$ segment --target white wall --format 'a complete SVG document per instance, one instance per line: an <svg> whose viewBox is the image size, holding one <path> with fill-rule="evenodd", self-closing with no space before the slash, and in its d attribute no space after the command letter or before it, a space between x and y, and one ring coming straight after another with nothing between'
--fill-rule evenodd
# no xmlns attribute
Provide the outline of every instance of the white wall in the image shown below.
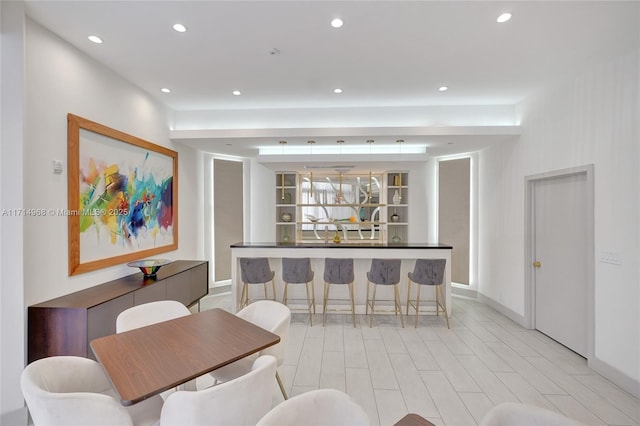
<svg viewBox="0 0 640 426"><path fill-rule="evenodd" d="M17 391L20 373L24 364L25 351L24 324L25 311L23 307L23 245L22 238L24 222L22 217L0 215L0 375L2 379L0 394L0 424L18 424L26 421L26 410L21 409L23 405L22 395ZM23 67L24 7L21 2L0 2L0 186L0 209L20 208L23 204L23 189L20 182L23 170L23 148L22 144L24 116L23 99Z"/></svg>
<svg viewBox="0 0 640 426"><path fill-rule="evenodd" d="M91 59L75 48L34 22L27 20L24 49L25 59L25 116L24 139L12 141L24 150L24 172L20 175L11 175L12 187L24 195L23 205L10 207L66 209L67 205L67 113L73 113L164 146L177 150L179 154L179 212L179 249L161 256L171 259L196 259L202 256L201 242L197 237L198 219L197 211L202 211L201 183L202 179L196 152L188 148L170 143L167 112L149 95ZM25 297L16 305L16 312L8 319L3 305L2 322L26 334L26 307L35 303L93 286L103 282L136 272L124 264L72 277L68 277L67 221L65 217L47 216L43 217L24 217L23 239L17 236L12 244L20 251L20 244L24 245L23 279L9 280L2 274L2 289L12 288ZM18 379L25 362L26 342L23 334L20 342L11 341L20 357L20 363L4 358L13 353L5 347L5 335L3 331L2 365L3 413L14 410L16 400L22 405ZM52 174L52 162L55 158L64 162L64 172L60 175ZM2 250L2 264L12 260L14 256ZM5 388L11 390L12 404L5 404ZM16 156L15 161L22 165L21 156ZM3 189L3 208L5 194Z"/></svg>
<svg viewBox="0 0 640 426"><path fill-rule="evenodd" d="M179 250L161 255L170 259L195 258L198 254L195 215L202 206L198 191L202 184L198 177L197 154L185 146L174 146L169 140L168 116L166 111L146 93L127 82L115 73L107 69L38 24L28 20L26 43L26 100L27 122L25 133L25 208L67 208L67 113L73 113L155 143L177 150L179 154L179 188L178 211ZM25 304L28 305L92 286L114 278L135 272L125 264L72 277L67 277L67 217L25 217L25 252L30 253L25 259ZM65 162L63 175L53 175L51 165L54 158ZM41 280L46 271L47 280Z"/></svg>
<svg viewBox="0 0 640 426"><path fill-rule="evenodd" d="M635 50L545 89L521 104L518 109L522 127L519 143L499 146L480 152L480 210L479 292L520 315L524 315L524 188L524 176L588 164L595 164L595 349L595 367L605 369L626 388L638 393L640 377L640 294L637 262L640 257L639 242L640 188L638 123L639 119L639 51ZM598 262L599 254L604 251L621 253L621 266Z"/></svg>

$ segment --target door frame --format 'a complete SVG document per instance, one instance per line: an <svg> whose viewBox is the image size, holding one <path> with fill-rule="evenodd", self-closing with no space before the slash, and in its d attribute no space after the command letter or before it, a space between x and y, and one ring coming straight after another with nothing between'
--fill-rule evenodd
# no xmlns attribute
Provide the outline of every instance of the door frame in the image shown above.
<svg viewBox="0 0 640 426"><path fill-rule="evenodd" d="M535 210L534 187L537 182L582 174L586 175L587 195L587 233L586 237L588 246L587 257L587 360L592 359L594 354L595 318L595 295L594 280L595 274L594 249L594 164L586 165L525 176L525 258L524 273L525 291L524 316L526 328L535 329L535 273L533 265L535 253Z"/></svg>

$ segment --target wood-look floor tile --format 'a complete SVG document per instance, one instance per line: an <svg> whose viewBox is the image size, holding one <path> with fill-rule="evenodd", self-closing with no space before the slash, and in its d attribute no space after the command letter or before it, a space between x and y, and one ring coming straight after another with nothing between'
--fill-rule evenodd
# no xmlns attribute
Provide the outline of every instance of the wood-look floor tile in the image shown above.
<svg viewBox="0 0 640 426"><path fill-rule="evenodd" d="M330 388L340 390L344 392L346 390L345 377L345 373L344 352L328 352L324 351L322 355L322 366L320 374L320 388Z"/></svg>
<svg viewBox="0 0 640 426"><path fill-rule="evenodd" d="M473 353L480 358L485 365L492 371L497 372L513 372L513 369L501 358L487 345L476 336L475 333L469 330L462 330L460 331L456 330L455 333L466 346L470 348Z"/></svg>
<svg viewBox="0 0 640 426"><path fill-rule="evenodd" d="M366 353L369 365L371 379L374 389L381 389L398 390L398 385L390 362L389 355L386 351L385 347L381 340L373 339L364 340Z"/></svg>
<svg viewBox="0 0 640 426"><path fill-rule="evenodd" d="M458 392L459 396L477 423L479 423L485 415L490 409L494 407L493 403L484 393L466 392Z"/></svg>
<svg viewBox="0 0 640 426"><path fill-rule="evenodd" d="M496 405L505 402L519 402L516 397L495 374L488 369L476 355L457 355L456 357L487 396Z"/></svg>
<svg viewBox="0 0 640 426"><path fill-rule="evenodd" d="M513 351L509 346L504 343L496 343L488 342L487 345L511 367L515 371L519 374L539 392L543 394L565 394L565 391L539 371L528 361Z"/></svg>
<svg viewBox="0 0 640 426"><path fill-rule="evenodd" d="M380 421L380 425L393 425L407 413L407 409L401 392L397 390L374 389L374 393Z"/></svg>
<svg viewBox="0 0 640 426"><path fill-rule="evenodd" d="M426 387L438 410L441 418L447 426L468 426L477 424L475 420L462 401L443 372L437 371L421 371L420 374Z"/></svg>
<svg viewBox="0 0 640 426"><path fill-rule="evenodd" d="M408 412L412 413L416 413L424 417L439 417L439 413L436 408L424 384L418 371L415 367L409 354L390 354L390 359Z"/></svg>
<svg viewBox="0 0 640 426"><path fill-rule="evenodd" d="M376 401L369 370L368 369L346 368L346 392L362 407L369 417L372 425L380 425Z"/></svg>
<svg viewBox="0 0 640 426"><path fill-rule="evenodd" d="M535 357L529 360L536 368L552 380L557 384L576 400L601 419L606 423L617 425L633 425L635 422L622 412L603 398L581 383L545 358Z"/></svg>
<svg viewBox="0 0 640 426"><path fill-rule="evenodd" d="M441 341L434 341L425 343L428 349L448 379L455 390L459 392L480 392L481 390L460 362L450 350Z"/></svg>
<svg viewBox="0 0 640 426"><path fill-rule="evenodd" d="M594 426L606 425L606 423L591 412L570 395L547 395L546 398L548 398L551 403L554 404L561 413L566 416L577 420L585 424L585 425Z"/></svg>

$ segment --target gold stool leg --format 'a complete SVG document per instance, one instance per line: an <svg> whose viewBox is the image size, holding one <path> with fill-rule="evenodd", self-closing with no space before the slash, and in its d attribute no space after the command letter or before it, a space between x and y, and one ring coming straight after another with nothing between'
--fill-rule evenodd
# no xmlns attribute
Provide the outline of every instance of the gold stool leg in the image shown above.
<svg viewBox="0 0 640 426"><path fill-rule="evenodd" d="M354 297L353 282L352 282L350 283L349 284L349 288L351 303L351 311L352 317L353 327L356 328L355 316Z"/></svg>
<svg viewBox="0 0 640 426"><path fill-rule="evenodd" d="M366 299L365 314L368 315L369 304L370 298L369 300L370 282L368 279L367 283L366 294Z"/></svg>
<svg viewBox="0 0 640 426"><path fill-rule="evenodd" d="M326 322L327 302L329 291L329 285L325 280L324 285L324 291L323 310L323 327L324 327Z"/></svg>
<svg viewBox="0 0 640 426"><path fill-rule="evenodd" d="M277 370L276 371L276 379L280 388L282 394L285 400L289 399L288 398L283 384Z"/></svg>
<svg viewBox="0 0 640 426"><path fill-rule="evenodd" d="M409 314L410 301L411 285L411 281L409 278L407 281L408 285L407 286L407 298L406 313L407 318Z"/></svg>
<svg viewBox="0 0 640 426"><path fill-rule="evenodd" d="M310 322L310 326L312 326L312 319L311 300L309 296L309 282L308 282L306 283L305 284L305 288L307 299L307 303L309 312ZM313 288L312 286L312 290L313 292Z"/></svg>
<svg viewBox="0 0 640 426"><path fill-rule="evenodd" d="M397 316L399 312L402 328L404 328L404 323L403 316L401 308L399 290L397 285L394 285L394 296L396 308L395 307L396 313Z"/></svg>
<svg viewBox="0 0 640 426"><path fill-rule="evenodd" d="M311 281L311 291L313 310L313 314L316 314L316 305L315 296L314 281Z"/></svg>
<svg viewBox="0 0 640 426"><path fill-rule="evenodd" d="M241 294L240 307L241 309L247 305L248 303L248 296L247 291L248 293L247 283L243 283L242 291Z"/></svg>
<svg viewBox="0 0 640 426"><path fill-rule="evenodd" d="M415 308L416 312L415 319L415 328L417 328L419 312L419 308L420 296L421 285L418 285L417 288L417 296Z"/></svg>
<svg viewBox="0 0 640 426"><path fill-rule="evenodd" d="M275 280L273 279L271 280L272 286L273 295L273 299L275 302L277 297L276 293Z"/></svg>
<svg viewBox="0 0 640 426"><path fill-rule="evenodd" d="M447 328L450 329L449 325L448 314L447 310L446 309L446 301L444 305L441 305L442 309L443 310L447 325ZM442 289L443 293L444 292L444 289L442 285L436 287L436 294L438 291L438 289ZM446 300L446 298L444 294L442 296L442 298Z"/></svg>
<svg viewBox="0 0 640 426"><path fill-rule="evenodd" d="M287 304L288 288L288 282L286 282L284 283L283 296L283 304L285 305Z"/></svg>

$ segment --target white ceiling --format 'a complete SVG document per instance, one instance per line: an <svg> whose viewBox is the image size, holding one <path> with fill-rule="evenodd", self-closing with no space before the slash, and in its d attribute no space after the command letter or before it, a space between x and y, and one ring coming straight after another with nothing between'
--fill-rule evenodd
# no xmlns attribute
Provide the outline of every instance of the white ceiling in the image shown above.
<svg viewBox="0 0 640 426"><path fill-rule="evenodd" d="M256 109L359 108L382 107L402 113L406 107L513 105L562 76L575 74L583 67L638 45L639 2L597 1L521 1L501 2L473 1L264 1L27 1L27 15L184 116L195 110L222 110L241 113ZM514 15L508 23L497 24L496 17L506 10ZM237 138L232 143L254 149L256 140ZM336 30L328 24L335 16L344 19L344 26ZM86 39L91 33L100 36L105 42L97 46ZM187 26L187 33L174 32L172 25L179 22ZM219 138L195 138L222 146ZM308 127L292 121L281 128ZM161 87L171 88L171 94L160 93ZM445 93L437 90L442 84L450 87ZM307 134L301 134L298 143L306 143ZM232 90L242 90L242 96L233 96ZM342 94L333 94L336 87L344 89ZM391 112L385 126L395 119ZM275 47L280 54L268 53ZM424 135L414 141L427 141Z"/></svg>

